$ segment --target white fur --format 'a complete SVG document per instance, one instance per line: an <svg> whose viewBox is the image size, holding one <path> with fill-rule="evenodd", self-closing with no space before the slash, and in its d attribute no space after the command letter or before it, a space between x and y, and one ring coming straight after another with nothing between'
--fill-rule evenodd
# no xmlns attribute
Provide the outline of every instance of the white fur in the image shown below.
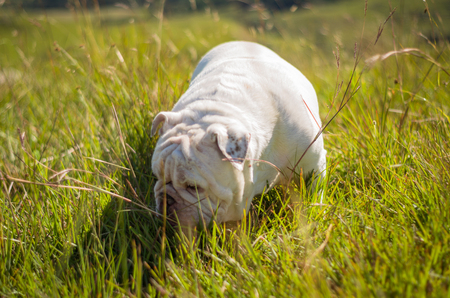
<svg viewBox="0 0 450 298"><path fill-rule="evenodd" d="M291 170L318 133L321 125L316 94L311 84L303 74L268 48L258 44L247 42L230 42L215 47L203 57L194 72L189 88L176 104L171 112L162 112L155 117L152 128L152 135L156 132L158 125L163 123L152 161L153 172L158 179L155 189L158 210L162 210L164 196L174 199L168 208L168 213L175 212L182 225L193 226L200 220L207 224L213 216L217 222L241 220L244 210L248 211L253 197L263 192L266 186L286 182L284 177L289 177ZM321 135L308 150L296 170L308 173L314 170L324 177L326 164L326 152L323 147L323 140ZM277 166L284 173L279 175L275 168L257 159L267 161Z"/></svg>

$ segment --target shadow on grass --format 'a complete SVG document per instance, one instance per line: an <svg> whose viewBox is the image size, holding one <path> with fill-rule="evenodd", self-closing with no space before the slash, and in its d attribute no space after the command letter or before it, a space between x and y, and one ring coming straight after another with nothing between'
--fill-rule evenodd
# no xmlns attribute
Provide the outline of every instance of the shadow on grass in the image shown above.
<svg viewBox="0 0 450 298"><path fill-rule="evenodd" d="M93 270L103 271L104 280L109 280L122 288L137 293L137 289L141 289L145 292L150 292L149 288L154 280L163 280L166 259L173 260L175 253L175 248L178 247L179 239L173 228L168 223L164 224L162 220L155 215L155 202L153 190L156 180L151 171L151 162L153 150L156 143L156 138L150 138L148 132L144 130L127 133L127 163L130 171L123 170L120 183L122 189L121 195L130 199L132 203L119 198L113 197L102 210L100 217L94 220L86 218L90 225L89 230L82 234L79 244L73 251L69 263L72 268L80 268L79 275L83 274L83 267L98 268ZM102 289L93 289L93 293L97 291L101 295ZM90 263L84 266L79 262Z"/></svg>

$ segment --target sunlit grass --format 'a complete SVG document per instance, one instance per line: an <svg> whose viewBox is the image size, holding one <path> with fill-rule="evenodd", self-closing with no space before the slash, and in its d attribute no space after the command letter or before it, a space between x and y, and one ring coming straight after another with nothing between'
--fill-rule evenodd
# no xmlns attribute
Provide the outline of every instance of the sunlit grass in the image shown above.
<svg viewBox="0 0 450 298"><path fill-rule="evenodd" d="M212 296L216 297L351 296L447 296L450 284L450 194L449 68L450 50L445 24L448 11L441 2L420 4L392 3L397 9L376 43L379 27L390 14L389 4L382 1L369 1L363 33L365 6L362 1L350 1L293 12L271 12L262 29L258 13L240 15L231 9L219 14L199 12L161 19L156 12L108 10L92 11L15 13L3 11L0 26L0 214L0 296ZM157 139L150 137L151 120L161 110L169 110L188 86L190 76L201 56L218 43L237 39L252 40L267 45L302 71L313 83L320 101L322 119L329 120L337 112L342 99L350 101L323 132L328 153L328 174L322 203L317 191L308 190L301 180L287 188L278 187L254 200L252 209L242 222L214 225L191 242L167 229L154 215L153 178L151 171L151 155ZM347 86L357 91L354 96L344 95ZM373 55L397 51L384 59Z"/></svg>

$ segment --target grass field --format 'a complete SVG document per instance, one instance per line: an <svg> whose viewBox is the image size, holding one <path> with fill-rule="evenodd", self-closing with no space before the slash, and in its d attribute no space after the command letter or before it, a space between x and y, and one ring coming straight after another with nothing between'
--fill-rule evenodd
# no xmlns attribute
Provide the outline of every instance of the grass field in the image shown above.
<svg viewBox="0 0 450 298"><path fill-rule="evenodd" d="M56 11L20 12L2 9L0 15L0 296L79 297L129 296L134 297L334 297L450 297L450 18L450 8L445 0L423 1L368 1L348 0L273 13L259 8L247 13L233 8L160 17L160 10L138 11L119 9ZM188 86L190 76L201 56L215 45L230 40L251 40L267 45L302 71L315 87L319 99L323 123L331 121L323 133L328 154L328 174L323 203L298 180L288 188L278 187L255 199L249 215L239 224L214 226L191 242L176 235L154 216L153 177L151 171L151 158L156 139L149 136L152 118L161 110L169 110ZM386 21L395 6L395 13Z"/></svg>

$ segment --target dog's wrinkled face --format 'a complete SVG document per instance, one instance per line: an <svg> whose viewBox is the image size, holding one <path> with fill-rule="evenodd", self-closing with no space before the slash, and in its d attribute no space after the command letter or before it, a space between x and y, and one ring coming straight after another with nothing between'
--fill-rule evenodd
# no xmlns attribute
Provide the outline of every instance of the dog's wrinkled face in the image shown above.
<svg viewBox="0 0 450 298"><path fill-rule="evenodd" d="M239 127L231 129L219 124L199 123L186 124L180 113L164 112L157 115L153 122L152 133L155 133L159 123L164 123L160 132L161 136L155 149L152 160L152 169L158 180L155 186L156 206L158 212L163 214L165 210L169 222L175 226L179 220L181 227L192 227L199 223L206 225L213 219L219 222L231 220L227 213L231 204L235 203L236 198L242 198L245 182L243 171L243 166L247 151L250 136L240 131Z"/></svg>

